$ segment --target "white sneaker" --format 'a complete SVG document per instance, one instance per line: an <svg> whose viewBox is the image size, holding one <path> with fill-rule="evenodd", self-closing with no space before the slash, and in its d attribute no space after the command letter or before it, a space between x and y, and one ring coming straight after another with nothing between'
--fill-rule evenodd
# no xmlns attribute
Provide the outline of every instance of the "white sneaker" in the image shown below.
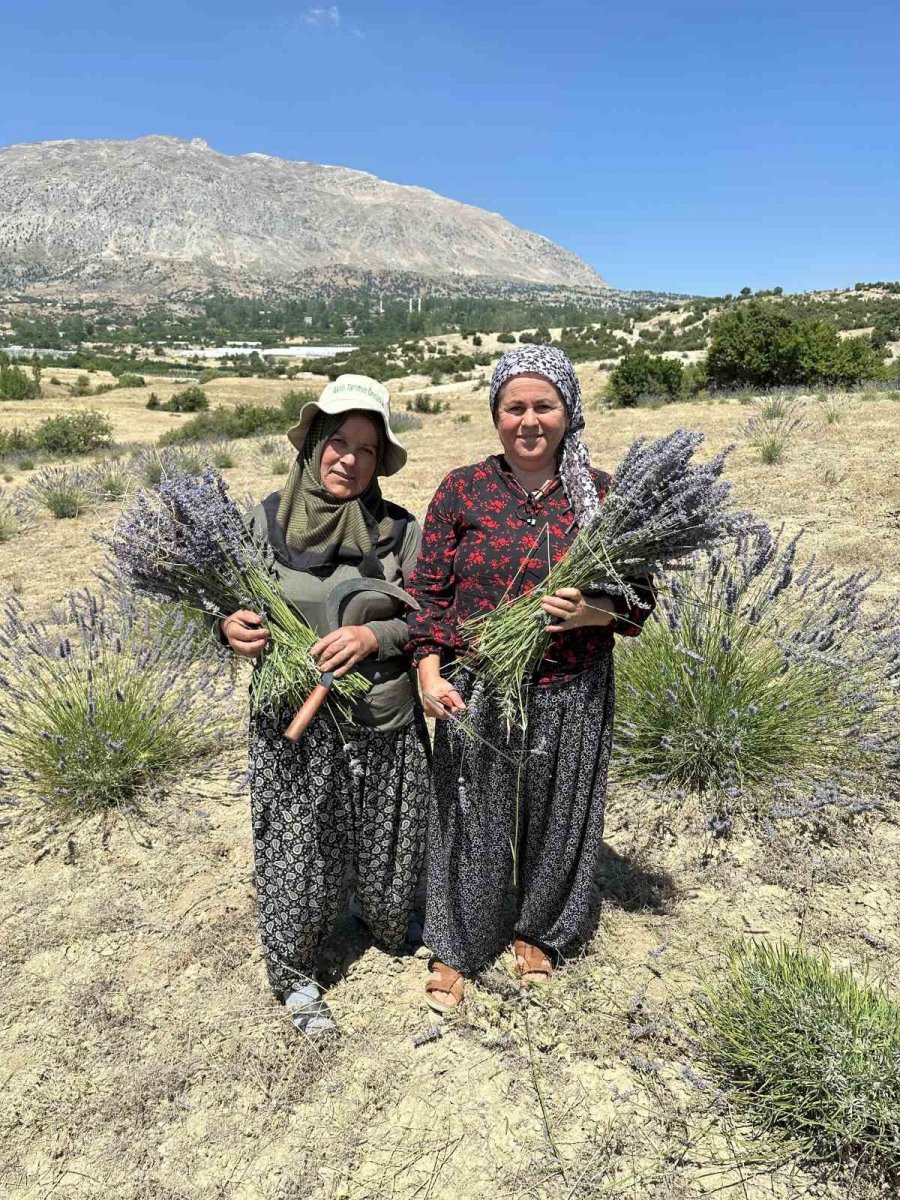
<svg viewBox="0 0 900 1200"><path fill-rule="evenodd" d="M286 998L285 1005L295 1029L311 1038L337 1033L338 1029L329 1007L322 997L322 992L317 983L312 980L294 989Z"/></svg>

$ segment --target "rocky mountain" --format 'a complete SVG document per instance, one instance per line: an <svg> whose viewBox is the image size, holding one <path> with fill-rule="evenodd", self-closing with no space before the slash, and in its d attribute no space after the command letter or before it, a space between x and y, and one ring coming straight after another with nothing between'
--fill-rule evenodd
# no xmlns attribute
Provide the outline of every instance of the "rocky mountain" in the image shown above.
<svg viewBox="0 0 900 1200"><path fill-rule="evenodd" d="M160 286L183 294L218 286L249 295L339 272L365 272L368 278L398 273L427 280L489 281L605 290L606 282L579 257L537 234L521 230L498 215L444 197L423 188L394 184L348 168L285 160L255 153L232 157L214 151L203 141L152 135L132 141L55 141L0 148L0 281L8 287L37 287L62 294L106 293L150 297Z"/></svg>

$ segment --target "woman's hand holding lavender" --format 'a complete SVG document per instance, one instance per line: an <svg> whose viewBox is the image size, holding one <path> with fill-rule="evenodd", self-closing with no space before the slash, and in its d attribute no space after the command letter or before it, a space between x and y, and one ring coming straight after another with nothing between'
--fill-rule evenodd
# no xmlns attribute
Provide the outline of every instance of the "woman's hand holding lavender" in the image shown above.
<svg viewBox="0 0 900 1200"><path fill-rule="evenodd" d="M546 626L547 633L560 633L587 626L604 626L612 624L617 617L610 598L599 596L592 601L587 600L579 588L572 587L558 589L553 595L544 597L541 602L541 608L553 621Z"/></svg>
<svg viewBox="0 0 900 1200"><path fill-rule="evenodd" d="M110 537L101 539L111 549L114 574L125 587L160 600L176 601L213 617L222 617L222 631L229 645L241 656L260 660L250 688L253 708L275 711L301 702L319 682L321 672L310 650L319 642L314 630L288 605L273 567L271 547L253 537L241 510L230 496L224 480L209 469L198 479L179 472L166 477L155 489L142 489L123 513ZM330 702L343 711L369 690L369 682L356 673L336 682Z"/></svg>
<svg viewBox="0 0 900 1200"><path fill-rule="evenodd" d="M728 510L729 484L721 479L727 450L701 465L691 460L705 435L678 429L671 434L651 441L641 437L632 444L616 471L603 503L578 533L564 557L551 566L541 590L507 597L495 610L468 618L461 631L471 647L462 664L475 669L486 688L499 697L508 722L524 720L525 698L532 669L546 653L552 634L590 624L607 623L585 609L584 590L622 597L629 606L645 609L650 607L633 579L650 576L681 562L699 550L710 549L752 524L749 514ZM548 627L546 614L555 620Z"/></svg>
<svg viewBox="0 0 900 1200"><path fill-rule="evenodd" d="M261 615L245 609L241 609L222 620L221 625L222 634L233 651L242 657L257 658L264 652L269 638L269 632L263 625L263 619Z"/></svg>
<svg viewBox="0 0 900 1200"><path fill-rule="evenodd" d="M465 711L466 705L453 683L445 679L440 672L440 659L438 655L428 655L420 663L418 667L419 683L426 715L439 720L444 720L454 713Z"/></svg>

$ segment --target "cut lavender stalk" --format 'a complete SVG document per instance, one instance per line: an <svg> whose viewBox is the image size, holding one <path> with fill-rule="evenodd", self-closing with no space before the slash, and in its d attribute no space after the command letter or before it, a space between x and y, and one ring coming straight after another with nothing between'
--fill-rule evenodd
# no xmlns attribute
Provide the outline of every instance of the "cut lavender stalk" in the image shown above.
<svg viewBox="0 0 900 1200"><path fill-rule="evenodd" d="M462 664L477 671L489 691L498 698L508 723L524 722L528 676L547 650L550 640L541 604L543 598L566 586L624 597L629 607L648 608L646 600L628 579L654 573L677 564L696 551L716 546L750 524L749 515L726 510L731 485L719 479L725 464L727 450L702 465L690 461L704 438L704 434L680 430L652 441L642 437L633 443L618 467L604 501L591 523L580 531L565 556L552 565L544 582L523 595L510 597L492 612L471 618L462 628L471 649Z"/></svg>
<svg viewBox="0 0 900 1200"><path fill-rule="evenodd" d="M200 477L177 472L164 477L156 489L140 491L125 512L109 538L101 539L112 551L112 572L119 582L157 600L183 603L212 619L224 617L242 608L262 613L270 635L267 650L253 676L250 699L255 710L277 711L285 706L299 707L319 681L320 672L308 649L318 640L316 632L286 603L273 567L272 551L266 543L253 539L244 513L229 495L227 486L219 474L208 468ZM370 684L355 671L335 681L329 702L346 716L352 703L367 691Z"/></svg>

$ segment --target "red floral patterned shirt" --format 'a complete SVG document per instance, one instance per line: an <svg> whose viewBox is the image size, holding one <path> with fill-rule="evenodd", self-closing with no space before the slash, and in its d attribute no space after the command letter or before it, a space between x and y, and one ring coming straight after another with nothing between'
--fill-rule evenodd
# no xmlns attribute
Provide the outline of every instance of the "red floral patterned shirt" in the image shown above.
<svg viewBox="0 0 900 1200"><path fill-rule="evenodd" d="M525 593L544 581L551 563L563 557L578 532L569 502L558 479L535 504L512 474L503 456L491 456L482 462L451 471L441 483L430 504L424 524L422 549L407 588L422 607L407 615L414 663L433 653L447 663L466 649L459 628L468 617L495 608L505 595ZM650 609L631 608L622 597L613 599L619 615L612 625L586 627L553 635L547 653L535 672L538 687L562 680L592 667L612 646L614 632L627 636L637 635ZM591 470L602 502L612 478L604 472ZM652 606L654 602L649 580L641 580L639 593Z"/></svg>

